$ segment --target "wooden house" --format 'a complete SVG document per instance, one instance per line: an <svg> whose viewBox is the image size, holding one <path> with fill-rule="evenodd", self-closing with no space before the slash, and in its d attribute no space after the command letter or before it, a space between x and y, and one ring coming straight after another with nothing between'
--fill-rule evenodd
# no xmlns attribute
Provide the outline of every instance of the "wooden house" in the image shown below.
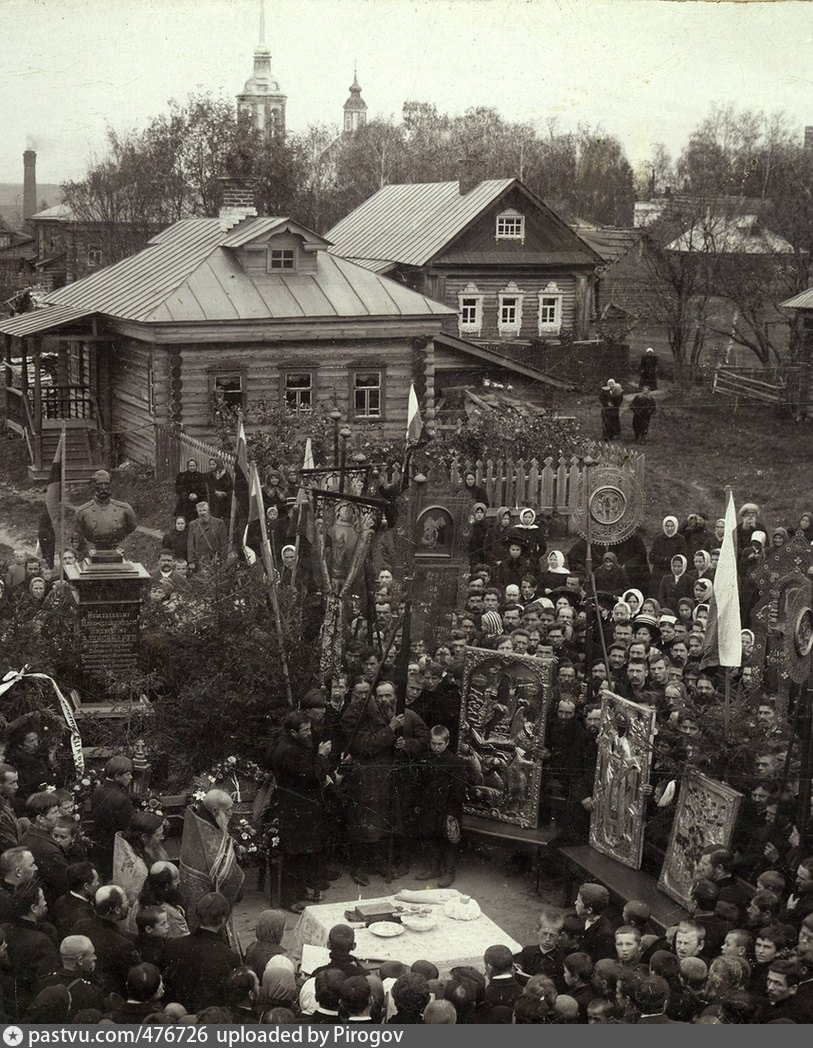
<svg viewBox="0 0 813 1048"><path fill-rule="evenodd" d="M143 251L46 295L44 307L0 322L0 333L6 334L5 363L7 426L26 437L30 449L32 476L45 476L63 424L68 428L71 473L85 476L116 447L120 455L145 464L155 461L155 424L174 423L198 439L216 439L214 409L220 401L248 412L260 401L306 412L319 403L336 404L355 429L369 427L386 439L405 432L409 384L419 355L426 382L425 403L432 404L433 340L451 309L388 277L328 252L328 241L286 217L261 217L232 194L230 206L217 218L185 219L154 237ZM56 353L54 367L47 374L42 363L48 350Z"/></svg>
<svg viewBox="0 0 813 1048"><path fill-rule="evenodd" d="M495 370L531 381L549 382L540 340L555 341L565 333L576 339L588 339L593 306L595 272L603 259L548 206L517 179L488 180L469 188L457 182L387 185L335 225L326 235L333 253L445 303L454 313L444 319L442 335L435 339L435 379L437 386L475 372L494 374Z"/></svg>

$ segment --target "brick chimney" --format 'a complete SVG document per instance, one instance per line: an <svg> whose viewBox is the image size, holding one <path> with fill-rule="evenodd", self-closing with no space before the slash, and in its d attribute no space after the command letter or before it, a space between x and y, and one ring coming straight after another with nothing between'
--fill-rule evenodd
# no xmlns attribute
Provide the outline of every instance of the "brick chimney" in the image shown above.
<svg viewBox="0 0 813 1048"><path fill-rule="evenodd" d="M804 130L804 149L808 151L813 150L813 126L806 126Z"/></svg>
<svg viewBox="0 0 813 1048"><path fill-rule="evenodd" d="M245 218L257 216L256 197L257 179L248 177L224 176L218 179L223 189L223 196L222 205L219 212L219 218L226 229L232 228Z"/></svg>
<svg viewBox="0 0 813 1048"><path fill-rule="evenodd" d="M27 223L31 216L38 211L37 200L36 165L36 152L32 149L28 149L23 152L24 171L23 216L23 220Z"/></svg>

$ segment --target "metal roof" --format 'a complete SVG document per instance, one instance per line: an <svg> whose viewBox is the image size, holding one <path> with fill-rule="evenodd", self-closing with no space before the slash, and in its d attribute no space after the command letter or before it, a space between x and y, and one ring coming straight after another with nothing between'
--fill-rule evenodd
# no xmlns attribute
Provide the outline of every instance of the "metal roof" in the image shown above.
<svg viewBox="0 0 813 1048"><path fill-rule="evenodd" d="M455 311L382 276L321 250L316 252L316 272L300 273L285 271L256 275L245 272L235 251L222 246L234 236L235 229L225 230L219 219L183 219L153 239L143 251L46 296L47 304L81 310L82 314L99 313L119 319L150 323L193 322L228 322L233 320L334 317L447 315ZM267 219L255 219L241 224L241 231L250 240L271 228ZM313 234L306 238L321 245L322 239Z"/></svg>
<svg viewBox="0 0 813 1048"><path fill-rule="evenodd" d="M94 311L90 310L65 306L54 306L50 305L8 318L0 320L0 332L17 337L22 337L37 334L92 315Z"/></svg>
<svg viewBox="0 0 813 1048"><path fill-rule="evenodd" d="M780 303L780 307L799 309L813 309L813 286L791 298Z"/></svg>
<svg viewBox="0 0 813 1048"><path fill-rule="evenodd" d="M666 246L666 250L678 252L701 252L712 254L793 255L793 247L786 239L762 226L756 214L743 214L735 216L714 216L695 223L687 230Z"/></svg>
<svg viewBox="0 0 813 1048"><path fill-rule="evenodd" d="M624 255L644 234L643 229L627 228L605 228L581 226L574 226L574 231L584 240L608 263L612 264Z"/></svg>
<svg viewBox="0 0 813 1048"><path fill-rule="evenodd" d="M326 235L333 245L332 252L346 258L387 261L418 266L424 265L485 209L516 183L514 179L485 180L461 196L459 182L403 184L386 186L337 223Z"/></svg>
<svg viewBox="0 0 813 1048"><path fill-rule="evenodd" d="M38 212L30 216L30 220L55 220L67 222L77 221L76 215L70 206L64 203L60 203Z"/></svg>

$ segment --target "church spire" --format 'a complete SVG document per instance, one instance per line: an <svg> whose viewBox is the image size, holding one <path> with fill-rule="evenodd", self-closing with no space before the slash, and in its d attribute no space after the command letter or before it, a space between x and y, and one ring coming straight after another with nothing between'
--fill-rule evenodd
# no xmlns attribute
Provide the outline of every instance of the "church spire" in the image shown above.
<svg viewBox="0 0 813 1048"><path fill-rule="evenodd" d="M259 27L259 45L258 50L266 49L266 35L265 12L265 0L260 0Z"/></svg>
<svg viewBox="0 0 813 1048"><path fill-rule="evenodd" d="M354 61L354 75L353 82L349 89L350 95L343 107L343 129L345 133L351 133L366 125L367 105L361 96L361 88L358 82L356 63Z"/></svg>
<svg viewBox="0 0 813 1048"><path fill-rule="evenodd" d="M269 136L284 136L287 97L282 91L279 83L271 71L271 54L266 42L265 1L260 0L259 23L259 41L254 53L252 76L247 80L242 93L237 96L238 111L249 113L256 128Z"/></svg>

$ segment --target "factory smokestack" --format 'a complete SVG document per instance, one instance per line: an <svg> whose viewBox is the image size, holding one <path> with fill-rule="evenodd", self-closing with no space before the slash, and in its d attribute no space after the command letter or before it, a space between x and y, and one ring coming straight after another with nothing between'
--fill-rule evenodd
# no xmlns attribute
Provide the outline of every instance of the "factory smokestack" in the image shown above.
<svg viewBox="0 0 813 1048"><path fill-rule="evenodd" d="M23 155L24 167L23 220L27 223L31 216L38 211L37 203L36 161L37 153L32 149L26 149Z"/></svg>

